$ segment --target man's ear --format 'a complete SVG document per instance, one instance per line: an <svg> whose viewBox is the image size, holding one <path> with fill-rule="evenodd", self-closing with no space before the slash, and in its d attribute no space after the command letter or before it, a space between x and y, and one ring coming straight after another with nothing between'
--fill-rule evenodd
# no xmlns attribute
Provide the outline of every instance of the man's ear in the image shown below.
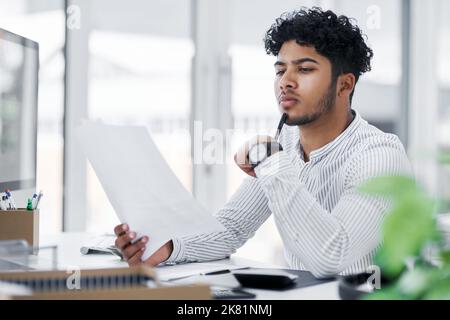
<svg viewBox="0 0 450 320"><path fill-rule="evenodd" d="M339 76L337 80L337 93L338 97L347 96L345 97L350 97L350 95L353 91L356 83L356 79L354 74L352 73L347 73Z"/></svg>

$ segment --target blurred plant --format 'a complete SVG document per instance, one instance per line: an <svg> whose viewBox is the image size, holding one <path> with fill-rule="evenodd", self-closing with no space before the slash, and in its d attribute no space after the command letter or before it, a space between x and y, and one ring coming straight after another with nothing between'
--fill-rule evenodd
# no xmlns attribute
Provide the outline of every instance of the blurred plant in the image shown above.
<svg viewBox="0 0 450 320"><path fill-rule="evenodd" d="M443 151L439 153L437 159L440 164L445 165L449 165L450 163L450 151Z"/></svg>
<svg viewBox="0 0 450 320"><path fill-rule="evenodd" d="M386 217L383 224L383 242L375 257L375 264L381 268L383 278L387 279L387 284L365 296L365 299L450 299L450 250L446 248L441 233L438 228L436 219L437 211L437 202L429 196L416 182L413 178L400 176L376 177L360 187L360 191L373 195L387 197L392 200L392 210ZM407 261L414 263L414 268L407 268ZM436 259L431 259L430 251Z"/></svg>

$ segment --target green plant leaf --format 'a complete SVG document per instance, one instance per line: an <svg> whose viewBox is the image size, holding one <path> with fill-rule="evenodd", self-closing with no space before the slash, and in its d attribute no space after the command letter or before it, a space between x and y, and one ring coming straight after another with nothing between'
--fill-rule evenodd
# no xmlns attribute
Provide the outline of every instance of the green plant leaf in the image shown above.
<svg viewBox="0 0 450 320"><path fill-rule="evenodd" d="M414 270L408 271L403 273L398 281L397 285L398 289L401 294L406 295L414 299L418 299L422 297L426 292L440 280L440 271L435 267L425 267L421 266L419 267L415 266Z"/></svg>
<svg viewBox="0 0 450 320"><path fill-rule="evenodd" d="M403 295L398 291L396 286L395 285L391 285L391 286L377 290L373 291L373 292L366 295L361 299L363 300L405 300L410 298L408 297Z"/></svg>
<svg viewBox="0 0 450 320"><path fill-rule="evenodd" d="M436 222L433 216L434 203L423 194L411 194L402 198L396 202L392 210L386 217L383 226L383 244L376 256L375 261L382 269L385 276L391 278L397 277L405 268L405 262L407 258L419 255L425 243L439 240L441 235L437 230Z"/></svg>
<svg viewBox="0 0 450 320"><path fill-rule="evenodd" d="M361 186L359 190L368 194L386 197L392 200L392 209L386 216L383 223L383 242L375 257L375 263L381 267L384 277L396 282L388 287L377 290L364 298L369 300L378 299L450 299L450 250L443 250L440 254L443 263L441 268L437 268L421 258L421 254L426 246L430 244L438 248L443 248L442 235L437 226L435 215L437 202L428 197L423 189L418 186L414 179L408 177L396 176L391 177L387 176L373 179ZM413 258L417 262L414 271L406 270L406 262L408 258ZM450 153L439 159L450 164Z"/></svg>
<svg viewBox="0 0 450 320"><path fill-rule="evenodd" d="M440 152L437 157L438 162L442 164L450 164L450 152L448 152L442 151L444 152Z"/></svg>
<svg viewBox="0 0 450 320"><path fill-rule="evenodd" d="M444 267L450 267L450 249L446 249L448 250L442 250L440 253L440 257L444 265Z"/></svg>
<svg viewBox="0 0 450 320"><path fill-rule="evenodd" d="M424 299L431 300L444 300L442 299L449 300L450 298L450 277L445 277L439 281L425 294Z"/></svg>

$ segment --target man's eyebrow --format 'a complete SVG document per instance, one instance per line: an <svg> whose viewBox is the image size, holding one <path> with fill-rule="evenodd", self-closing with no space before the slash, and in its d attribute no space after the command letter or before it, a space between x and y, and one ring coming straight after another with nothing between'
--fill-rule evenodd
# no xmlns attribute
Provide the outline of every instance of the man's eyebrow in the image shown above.
<svg viewBox="0 0 450 320"><path fill-rule="evenodd" d="M319 65L319 62L311 58L307 57L305 58L303 58L291 61L291 63L296 65L301 64L305 62L311 62ZM287 64L284 62L280 61L276 61L274 65L275 66L281 65L279 66L284 66Z"/></svg>

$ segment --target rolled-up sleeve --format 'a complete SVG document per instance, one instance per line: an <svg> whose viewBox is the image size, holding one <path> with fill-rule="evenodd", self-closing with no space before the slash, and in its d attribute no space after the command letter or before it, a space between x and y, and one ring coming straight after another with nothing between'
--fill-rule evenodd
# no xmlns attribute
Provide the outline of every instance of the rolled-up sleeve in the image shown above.
<svg viewBox="0 0 450 320"><path fill-rule="evenodd" d="M266 197L260 186L260 182L256 178L247 177L226 205L214 215L217 219L226 229L226 231L182 237L173 239L173 251L171 255L165 263L167 264L191 262L201 262L222 259L228 257L244 244L249 239L254 235L256 231L267 219L271 214Z"/></svg>

